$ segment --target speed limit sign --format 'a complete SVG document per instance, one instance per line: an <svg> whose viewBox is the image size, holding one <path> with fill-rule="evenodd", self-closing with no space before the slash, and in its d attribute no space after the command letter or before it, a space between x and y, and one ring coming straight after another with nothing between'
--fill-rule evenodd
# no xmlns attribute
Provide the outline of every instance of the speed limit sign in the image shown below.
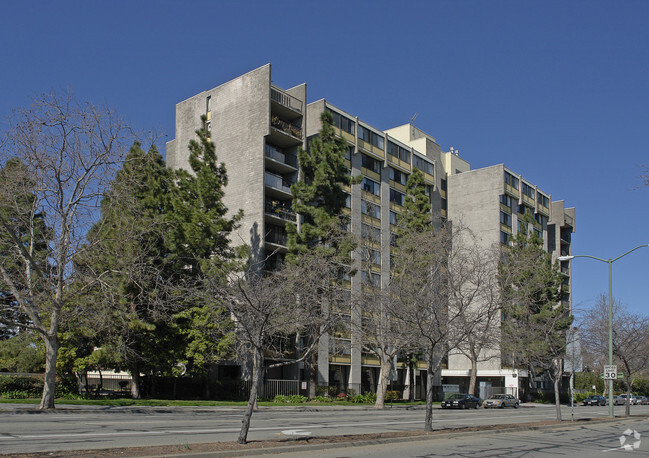
<svg viewBox="0 0 649 458"><path fill-rule="evenodd" d="M617 378L617 366L615 365L608 365L604 366L604 379L607 380L616 380Z"/></svg>

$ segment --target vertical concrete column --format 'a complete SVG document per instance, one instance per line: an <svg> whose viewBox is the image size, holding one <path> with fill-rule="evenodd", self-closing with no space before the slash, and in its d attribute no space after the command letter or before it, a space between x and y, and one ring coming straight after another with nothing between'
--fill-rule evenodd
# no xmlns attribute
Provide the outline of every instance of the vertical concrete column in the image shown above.
<svg viewBox="0 0 649 458"><path fill-rule="evenodd" d="M358 273L351 280L351 337L350 368L348 384L348 388L354 389L358 393L360 393L361 382L362 378L362 346L360 330L362 319L362 312L360 300L361 294L361 257L358 249L352 256L352 260L354 267ZM351 191L351 221L352 233L360 235L362 233L361 226L361 189L360 185L353 185ZM360 174L361 164L361 157L358 153L358 134L359 120L356 116L355 143L355 153L351 158L352 177Z"/></svg>

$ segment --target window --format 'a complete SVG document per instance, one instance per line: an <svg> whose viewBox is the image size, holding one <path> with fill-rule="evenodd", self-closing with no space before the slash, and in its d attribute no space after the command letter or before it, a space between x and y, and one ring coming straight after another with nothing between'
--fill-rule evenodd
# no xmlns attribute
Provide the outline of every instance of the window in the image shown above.
<svg viewBox="0 0 649 458"><path fill-rule="evenodd" d="M380 228L363 223L361 225L361 234L362 238L368 239L371 241L380 242L380 236L381 232Z"/></svg>
<svg viewBox="0 0 649 458"><path fill-rule="evenodd" d="M528 228L528 226L526 222L524 221L520 221L519 219L518 224L518 232L521 232L527 234Z"/></svg>
<svg viewBox="0 0 649 458"><path fill-rule="evenodd" d="M501 224L503 224L509 227L513 226L512 225L512 218L510 214L501 211L500 214L500 220Z"/></svg>
<svg viewBox="0 0 649 458"><path fill-rule="evenodd" d="M538 239L543 240L543 234L542 230L540 230L536 228L534 228L533 231L534 237L535 235Z"/></svg>
<svg viewBox="0 0 649 458"><path fill-rule="evenodd" d="M361 209L362 213L375 218L380 219L381 207L375 203L369 202L365 200L361 200Z"/></svg>
<svg viewBox="0 0 649 458"><path fill-rule="evenodd" d="M340 114L330 110L328 111L332 114L333 120L333 125L339 128L344 131L354 135L354 127L355 123L350 119Z"/></svg>
<svg viewBox="0 0 649 458"><path fill-rule="evenodd" d="M440 187L442 191L447 191L447 181L445 179L441 179Z"/></svg>
<svg viewBox="0 0 649 458"><path fill-rule="evenodd" d="M206 112L208 112L208 114L211 110L211 96L208 96L206 99Z"/></svg>
<svg viewBox="0 0 649 458"><path fill-rule="evenodd" d="M390 233L390 244L392 247L396 247L397 246L398 236L396 233Z"/></svg>
<svg viewBox="0 0 649 458"><path fill-rule="evenodd" d="M509 172L505 172L504 177L504 179L505 183L517 190L518 190L518 186L519 180L511 174Z"/></svg>
<svg viewBox="0 0 649 458"><path fill-rule="evenodd" d="M441 201L441 209L443 210L447 210L447 199L442 198Z"/></svg>
<svg viewBox="0 0 649 458"><path fill-rule="evenodd" d="M521 186L521 190L523 194L533 199L535 198L535 191L533 187L522 181Z"/></svg>
<svg viewBox="0 0 649 458"><path fill-rule="evenodd" d="M351 208L351 195L347 194L346 193L345 206L347 208Z"/></svg>
<svg viewBox="0 0 649 458"><path fill-rule="evenodd" d="M374 195L379 196L380 194L380 184L377 182L373 180L366 177L364 177L361 183L361 189Z"/></svg>
<svg viewBox="0 0 649 458"><path fill-rule="evenodd" d="M364 127L359 125L358 134L359 138L366 142L371 144L376 147L383 150L384 148L384 142L383 135L372 131Z"/></svg>
<svg viewBox="0 0 649 458"><path fill-rule="evenodd" d="M408 149L401 147L396 144L392 142L388 141L388 154L407 163L410 163L410 152Z"/></svg>
<svg viewBox="0 0 649 458"><path fill-rule="evenodd" d="M391 167L390 166L389 171L390 177L389 175L390 180L405 186L407 182L407 174Z"/></svg>
<svg viewBox="0 0 649 458"><path fill-rule="evenodd" d="M348 146L346 151L345 154L345 159L350 160L351 160L351 157L354 152L355 148L354 146Z"/></svg>
<svg viewBox="0 0 649 458"><path fill-rule="evenodd" d="M365 285L370 285L374 287L380 287L381 278L380 274L379 274L372 272L362 271L361 273L362 283Z"/></svg>
<svg viewBox="0 0 649 458"><path fill-rule="evenodd" d="M510 208L512 207L512 200L510 196L506 194L504 194L500 196L500 203Z"/></svg>
<svg viewBox="0 0 649 458"><path fill-rule="evenodd" d="M399 224L398 223L398 213L394 212L395 211L390 211L390 224L395 225Z"/></svg>
<svg viewBox="0 0 649 458"><path fill-rule="evenodd" d="M379 174L381 173L382 162L364 154L362 154L362 167L364 167L369 170Z"/></svg>
<svg viewBox="0 0 649 458"><path fill-rule="evenodd" d="M432 175L434 174L433 165L433 164L416 155L413 155L413 166L425 173Z"/></svg>
<svg viewBox="0 0 649 458"><path fill-rule="evenodd" d="M368 129L364 127L359 125L358 130L358 138L368 143L370 143L371 137L371 133Z"/></svg>
<svg viewBox="0 0 649 458"><path fill-rule="evenodd" d="M523 204L519 204L518 207L518 213L522 214L523 215L527 214L529 215L533 215L534 212L533 209Z"/></svg>
<svg viewBox="0 0 649 458"><path fill-rule="evenodd" d="M540 193L537 193L537 200L538 204L544 207L549 207L549 198L546 196Z"/></svg>
<svg viewBox="0 0 649 458"><path fill-rule="evenodd" d="M406 195L394 189L390 189L390 201L394 203L402 206Z"/></svg>
<svg viewBox="0 0 649 458"><path fill-rule="evenodd" d="M377 250L366 247L364 247L366 261L369 263L376 265L381 265L381 256L379 251Z"/></svg>
<svg viewBox="0 0 649 458"><path fill-rule="evenodd" d="M500 240L501 244L506 245L510 244L509 243L509 234L503 231L501 231L500 234Z"/></svg>
<svg viewBox="0 0 649 458"><path fill-rule="evenodd" d="M535 214L535 218L534 216L535 221L543 227L546 227L548 222L548 217L544 215L540 214Z"/></svg>

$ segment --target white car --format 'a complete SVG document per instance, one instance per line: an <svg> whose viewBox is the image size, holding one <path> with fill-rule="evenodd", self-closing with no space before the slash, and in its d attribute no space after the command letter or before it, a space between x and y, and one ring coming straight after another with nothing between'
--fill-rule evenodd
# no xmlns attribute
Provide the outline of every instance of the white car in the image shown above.
<svg viewBox="0 0 649 458"><path fill-rule="evenodd" d="M629 401L630 405L635 405L637 404L637 400L635 396L632 394L630 394L629 397ZM626 400L627 396L626 394L622 394L618 397L621 398L626 405Z"/></svg>

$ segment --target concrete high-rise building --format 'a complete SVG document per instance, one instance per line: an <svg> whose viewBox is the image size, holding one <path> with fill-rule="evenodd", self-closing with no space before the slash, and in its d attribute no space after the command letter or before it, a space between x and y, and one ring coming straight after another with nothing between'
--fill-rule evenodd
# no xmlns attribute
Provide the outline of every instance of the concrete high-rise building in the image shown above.
<svg viewBox="0 0 649 458"><path fill-rule="evenodd" d="M321 127L320 114L326 110L332 113L336 133L348 143L347 161L353 175L363 175L362 183L350 187L347 211L351 218L351 231L359 235L372 253L370 266L360 274L349 279L350 295L360 291L362 281L368 281L380 286L388 278L391 248L398 216L402 210L407 178L415 167L423 172L432 207L431 220L436 227L448 219L462 218L466 225L480 227L485 243L506 242L508 236L517 230L516 216L520 206L535 217L534 230L542 231L546 247L551 252L569 252L569 235L574 224L574 209L563 209L563 202L550 202L550 195L501 166L471 171L468 163L455 151L444 152L433 137L410 124L382 131L323 99L307 104L307 85L303 84L289 89L282 89L271 82L271 65L267 64L233 80L177 103L175 139L168 142L166 156L168 167L188 168L188 144L201 124L201 116L205 116L219 161L225 163L229 179L224 201L230 211L244 210L244 218L235 239L250 246L253 259L269 268L282 261L286 251L286 223L298 221L292 209L290 187L298 178L297 150L301 147L306 148L309 138L317 135ZM363 392L375 389L379 370L378 360L364 351L359 335L353 332L352 323L360 324L362 311L349 305L350 332L321 338L318 353L318 383ZM299 365L282 367L267 375L271 378L307 380ZM442 371L442 377L461 376L453 367L454 360L449 358L449 366ZM501 378L495 382L504 385L499 362L492 368L482 368ZM504 209L502 195L510 199L509 212ZM417 369L417 386L426 378ZM516 185L506 182L508 176L516 180ZM405 372L400 370L400 380L403 384Z"/></svg>
<svg viewBox="0 0 649 458"><path fill-rule="evenodd" d="M478 243L482 244L485 249L498 245L508 246L512 236L521 231L528 234L535 233L543 242L544 249L552 254L553 260L570 252L571 235L574 230L574 208L565 209L563 201L551 202L551 195L520 175L501 164L451 175L448 180L448 192L451 197L448 212L448 219L470 228ZM482 382L498 386L503 383L505 388L518 388L520 372L502 366L503 356L499 348L486 350L478 364L477 374ZM444 374L448 383L460 383L468 377L471 366L469 359L456 350L449 355L449 367ZM562 270L566 287L570 291L570 270L564 266ZM571 311L571 301L569 293L564 299L566 307Z"/></svg>

